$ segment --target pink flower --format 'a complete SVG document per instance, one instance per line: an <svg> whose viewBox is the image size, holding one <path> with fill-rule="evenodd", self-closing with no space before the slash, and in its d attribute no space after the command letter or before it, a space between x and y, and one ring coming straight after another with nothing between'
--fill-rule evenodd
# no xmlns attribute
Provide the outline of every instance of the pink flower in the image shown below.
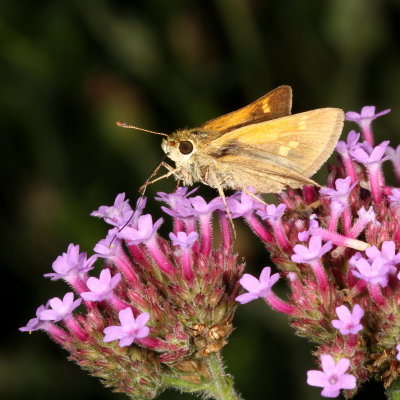
<svg viewBox="0 0 400 400"><path fill-rule="evenodd" d="M361 111L361 113L359 113L352 111L346 112L346 120L351 121L353 121L360 125L365 124L370 124L373 120L390 112L391 110L392 109L387 109L382 111L378 113L375 113L376 106L364 106Z"/></svg>
<svg viewBox="0 0 400 400"><path fill-rule="evenodd" d="M366 281L374 285L378 285L382 287L386 287L388 283L389 273L389 267L383 258L378 258L370 262L363 258L359 258L353 261L355 267L359 271L352 270L352 274L357 277Z"/></svg>
<svg viewBox="0 0 400 400"><path fill-rule="evenodd" d="M321 194L328 197L333 201L341 202L339 203L343 204L347 204L347 200L353 188L357 185L357 181L351 184L351 177L347 177L343 179L336 179L335 184L336 190L331 188L322 188L320 191Z"/></svg>
<svg viewBox="0 0 400 400"><path fill-rule="evenodd" d="M242 192L238 192L231 196L227 198L228 208L231 214L232 218L245 217L251 214L256 210L261 208L263 205L262 200L258 201L253 197L243 190ZM225 206L221 200L219 206L221 210L225 211ZM253 192L253 189L249 188L250 191Z"/></svg>
<svg viewBox="0 0 400 400"><path fill-rule="evenodd" d="M356 334L364 327L360 324L360 320L363 318L364 312L361 307L357 304L355 304L352 313L344 304L336 308L336 313L340 320L332 320L332 324L334 328L338 329L342 335Z"/></svg>
<svg viewBox="0 0 400 400"><path fill-rule="evenodd" d="M162 201L168 204L170 208L165 207L163 206L161 207L164 212L173 217L185 219L189 218L189 219L193 218L197 215L197 211L193 207L188 196L189 196L198 190L198 187L193 189L189 192L187 187L179 187L174 193L170 193L158 192L157 195L156 200Z"/></svg>
<svg viewBox="0 0 400 400"><path fill-rule="evenodd" d="M265 267L262 271L260 275L260 279L258 279L253 276L249 274L244 274L240 280L240 284L249 292L236 297L236 301L241 302L239 303L243 304L247 303L260 297L265 298L270 292L273 285L278 281L280 276L277 272L271 276L271 267Z"/></svg>
<svg viewBox="0 0 400 400"><path fill-rule="evenodd" d="M42 329L48 321L43 321L40 317L41 312L47 309L48 308L48 304L44 305L40 305L36 311L36 317L29 320L26 326L19 328L19 331L24 332L31 332Z"/></svg>
<svg viewBox="0 0 400 400"><path fill-rule="evenodd" d="M398 189L394 188L396 189L392 189L391 193L388 197L390 201L392 207L398 207L400 204L400 189Z"/></svg>
<svg viewBox="0 0 400 400"><path fill-rule="evenodd" d="M182 248L190 248L198 239L198 233L196 232L192 232L188 234L185 232L177 232L176 236L172 231L169 235L169 236L174 246L178 246Z"/></svg>
<svg viewBox="0 0 400 400"><path fill-rule="evenodd" d="M136 244L144 243L152 239L155 234L162 223L164 219L160 218L153 224L152 216L150 214L146 214L141 216L138 218L137 229L130 227L126 227L118 233L118 237L127 240L131 244Z"/></svg>
<svg viewBox="0 0 400 400"><path fill-rule="evenodd" d="M347 141L346 142L342 141L339 141L336 147L336 151L343 156L348 154L348 152L353 150L359 146L358 142L360 137L360 133L358 133L354 130L353 130L351 131L350 131L347 137Z"/></svg>
<svg viewBox="0 0 400 400"><path fill-rule="evenodd" d="M127 200L125 200L125 193L119 193L116 198L113 206L100 206L97 211L93 211L90 215L96 217L103 218L105 222L118 227L122 227L124 225L130 220L134 213ZM143 209L145 204L143 204L142 211Z"/></svg>
<svg viewBox="0 0 400 400"><path fill-rule="evenodd" d="M124 309L119 312L119 319L122 325L114 326L110 326L104 329L104 342L110 342L115 340L119 340L119 347L129 346L137 339L143 338L149 335L150 329L146 325L150 318L150 315L146 312L141 313L136 319L133 314L132 309L128 307L129 308Z"/></svg>
<svg viewBox="0 0 400 400"><path fill-rule="evenodd" d="M97 258L96 254L88 258L86 252L80 253L79 245L75 245L71 243L68 247L67 252L57 257L57 259L53 262L52 267L55 273L49 273L44 275L45 277L49 277L53 280L63 279L68 282L72 282L76 277L85 275L89 271L93 269L93 265Z"/></svg>
<svg viewBox="0 0 400 400"><path fill-rule="evenodd" d="M220 205L221 201L220 197L217 197L213 199L208 203L206 202L204 198L200 196L196 196L196 197L189 198L190 203L193 208L193 212L198 216L205 214L207 215L210 214L217 209Z"/></svg>
<svg viewBox="0 0 400 400"><path fill-rule="evenodd" d="M379 165L383 162L389 159L389 156L385 156L386 150L390 142L388 141L384 141L377 146L373 148L370 153L366 148L359 147L352 151L351 152L352 157L358 162L363 164L367 166L367 167Z"/></svg>
<svg viewBox="0 0 400 400"><path fill-rule="evenodd" d="M272 292L272 286L278 281L280 277L278 273L276 273L271 276L271 267L265 267L260 274L260 280L249 274L244 274L239 283L249 292L236 297L236 301L244 304L258 298L262 298L275 310L284 314L291 315L294 311L294 307L282 300Z"/></svg>
<svg viewBox="0 0 400 400"><path fill-rule="evenodd" d="M301 263L312 264L318 261L321 257L332 249L332 244L330 241L326 243L322 246L322 240L321 236L312 236L309 242L309 247L302 245L298 245L294 246L294 250L295 254L291 256L291 260L297 263Z"/></svg>
<svg viewBox="0 0 400 400"><path fill-rule="evenodd" d="M108 268L102 270L100 274L99 278L93 277L88 278L87 283L86 281L87 286L90 290L90 292L84 292L80 294L82 298L87 301L100 301L104 300L108 298L112 295L114 287L118 284L121 279L121 273L118 273L111 277L111 273Z"/></svg>
<svg viewBox="0 0 400 400"><path fill-rule="evenodd" d="M391 272L396 272L395 266L400 263L400 252L396 254L396 249L394 241L383 241L380 251L376 246L369 247L365 252L368 257L372 260L376 259L381 258L386 262L389 267Z"/></svg>
<svg viewBox="0 0 400 400"><path fill-rule="evenodd" d="M46 309L41 311L39 317L42 320L52 321L57 322L62 320L72 315L73 310L79 306L83 299L78 299L74 301L74 294L71 292L67 292L62 300L56 297L49 300L49 305L51 309Z"/></svg>
<svg viewBox="0 0 400 400"><path fill-rule="evenodd" d="M338 396L341 389L354 389L356 386L356 379L354 375L344 373L349 369L350 361L346 358L342 358L336 363L331 355L323 354L321 358L322 371L316 370L311 370L307 372L307 383L312 386L323 387L321 395L325 397L333 398Z"/></svg>
<svg viewBox="0 0 400 400"><path fill-rule="evenodd" d="M285 204L280 204L277 206L273 204L271 204L266 206L262 209L256 212L263 220L268 219L273 221L278 220L281 218L286 209L287 208Z"/></svg>
<svg viewBox="0 0 400 400"><path fill-rule="evenodd" d="M106 258L110 258L117 254L120 249L122 242L117 236L119 229L117 228L113 228L108 231L106 238L100 240L94 247L94 251L98 257Z"/></svg>

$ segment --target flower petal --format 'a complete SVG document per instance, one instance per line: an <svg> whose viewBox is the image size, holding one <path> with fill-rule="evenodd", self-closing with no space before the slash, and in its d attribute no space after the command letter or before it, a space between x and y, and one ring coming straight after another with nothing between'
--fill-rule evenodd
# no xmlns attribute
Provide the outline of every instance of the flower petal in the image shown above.
<svg viewBox="0 0 400 400"><path fill-rule="evenodd" d="M335 367L335 370L338 375L341 375L345 373L348 369L350 365L350 360L346 358L341 358L337 363Z"/></svg>
<svg viewBox="0 0 400 400"><path fill-rule="evenodd" d="M240 279L240 283L244 288L250 292L257 292L260 288L260 281L256 278L253 276L249 274L244 274L242 278Z"/></svg>
<svg viewBox="0 0 400 400"><path fill-rule="evenodd" d="M307 383L311 386L323 387L325 384L326 380L326 376L324 372L317 370L311 370L307 371Z"/></svg>
<svg viewBox="0 0 400 400"><path fill-rule="evenodd" d="M244 294L237 296L235 300L240 303L243 304L245 304L249 302L258 298L259 297L257 294L251 293L244 293Z"/></svg>
<svg viewBox="0 0 400 400"><path fill-rule="evenodd" d="M356 388L357 383L356 382L356 377L350 374L345 374L341 376L340 383L341 388L346 389L352 389Z"/></svg>

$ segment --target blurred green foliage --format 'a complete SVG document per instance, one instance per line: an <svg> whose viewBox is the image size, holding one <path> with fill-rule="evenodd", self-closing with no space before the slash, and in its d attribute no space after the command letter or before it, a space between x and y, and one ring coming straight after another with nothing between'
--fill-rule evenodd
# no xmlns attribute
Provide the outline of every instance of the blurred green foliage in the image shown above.
<svg viewBox="0 0 400 400"><path fill-rule="evenodd" d="M106 231L106 226L87 215L101 204L110 204L117 193L125 191L134 201L137 190L161 159L160 137L116 128L115 120L125 120L149 129L166 132L187 126L192 127L206 120L244 105L282 83L294 86L294 112L333 105L348 110L358 110L364 105L375 104L379 110L389 107L394 111L376 124L377 139L388 138L397 146L400 121L400 4L398 0L311 0L307 1L219 0L210 1L170 0L151 1L93 0L47 1L38 2L0 2L0 112L3 145L2 162L3 211L1 236L3 265L2 280L3 327L0 354L0 399L124 399L123 395L113 394L64 358L65 354L43 334L22 335L16 331L34 314L37 306L51 297L62 294L67 290L63 283L46 281L41 275L50 271L52 261L73 241L89 252ZM260 302L240 307L235 323L237 328L224 352L229 371L235 376L238 389L247 400L260 398L310 400L319 398L319 390L306 386L305 377L313 362L309 345L293 334L284 317L272 312ZM238 249L247 259L249 270L258 271L267 263L267 254L245 226L239 228ZM369 385L357 398L381 398L383 389ZM173 190L175 184L170 180L149 188L148 196L162 190ZM189 399L193 396L167 392L159 399ZM162 214L156 202L150 200L150 210L157 215ZM202 194L214 195L213 191L202 188Z"/></svg>

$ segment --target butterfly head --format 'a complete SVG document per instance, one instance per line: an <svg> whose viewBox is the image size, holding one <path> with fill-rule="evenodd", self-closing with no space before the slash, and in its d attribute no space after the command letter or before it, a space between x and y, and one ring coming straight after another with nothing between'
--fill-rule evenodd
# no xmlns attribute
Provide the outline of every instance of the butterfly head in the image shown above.
<svg viewBox="0 0 400 400"><path fill-rule="evenodd" d="M167 138L163 140L161 145L163 150L169 158L176 162L182 163L183 162L188 162L196 151L196 147L197 147L192 135L189 132L191 131L176 131Z"/></svg>

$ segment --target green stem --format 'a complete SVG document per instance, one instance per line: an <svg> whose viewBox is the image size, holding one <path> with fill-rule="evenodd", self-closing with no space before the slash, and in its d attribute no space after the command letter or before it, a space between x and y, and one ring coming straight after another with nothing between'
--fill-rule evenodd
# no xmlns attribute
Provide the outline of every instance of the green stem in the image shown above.
<svg viewBox="0 0 400 400"><path fill-rule="evenodd" d="M210 355L207 361L208 361L209 370L211 374L213 384L209 391L215 400L241 400L241 398L235 391L233 387L233 380L230 375L225 374L221 357L219 353L215 353Z"/></svg>
<svg viewBox="0 0 400 400"><path fill-rule="evenodd" d="M211 354L207 359L207 366L210 379L205 379L204 375L200 376L201 384L198 380L197 383L175 374L168 374L164 373L162 374L163 382L165 386L174 388L186 393L200 392L215 400L241 400L241 398L235 391L233 387L233 380L231 376L225 373L223 366L222 360L219 353Z"/></svg>
<svg viewBox="0 0 400 400"><path fill-rule="evenodd" d="M197 384L181 379L178 377L163 374L163 382L167 387L171 387L177 389L178 389L183 392L189 392L187 393L202 391L208 391L209 386L207 383L203 384Z"/></svg>
<svg viewBox="0 0 400 400"><path fill-rule="evenodd" d="M400 400L400 379L398 379L394 381L388 389L387 388L386 395L388 400Z"/></svg>

